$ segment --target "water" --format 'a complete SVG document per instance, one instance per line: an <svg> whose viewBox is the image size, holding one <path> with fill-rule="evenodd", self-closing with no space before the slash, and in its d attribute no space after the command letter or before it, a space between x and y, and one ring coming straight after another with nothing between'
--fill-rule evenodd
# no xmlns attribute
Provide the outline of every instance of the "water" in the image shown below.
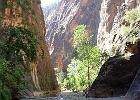
<svg viewBox="0 0 140 100"><path fill-rule="evenodd" d="M125 98L123 97L115 97L111 98L113 97L109 98L85 98L87 97L83 96L83 92L74 93L72 92L64 92L61 94L57 95L57 97L49 97L39 98L35 98L21 99L22 100L122 100Z"/></svg>

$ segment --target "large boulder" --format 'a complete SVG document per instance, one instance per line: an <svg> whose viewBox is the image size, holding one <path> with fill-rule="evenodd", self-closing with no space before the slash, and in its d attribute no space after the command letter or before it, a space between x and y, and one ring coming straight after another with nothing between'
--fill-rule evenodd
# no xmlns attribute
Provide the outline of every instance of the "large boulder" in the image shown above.
<svg viewBox="0 0 140 100"><path fill-rule="evenodd" d="M112 96L111 92L113 89L113 96L124 96L128 90L130 86L131 85L134 78L140 67L140 58L139 51L140 41L133 45L136 45L135 48L131 48L134 50L130 50L131 49L130 47L132 46L128 45L126 50L130 49L129 50L133 52L135 51L135 54L132 54L129 58L125 56L117 55L113 57L111 57L105 62L100 70L100 71L96 79L91 86L89 90L91 92L89 92L91 97L107 97Z"/></svg>

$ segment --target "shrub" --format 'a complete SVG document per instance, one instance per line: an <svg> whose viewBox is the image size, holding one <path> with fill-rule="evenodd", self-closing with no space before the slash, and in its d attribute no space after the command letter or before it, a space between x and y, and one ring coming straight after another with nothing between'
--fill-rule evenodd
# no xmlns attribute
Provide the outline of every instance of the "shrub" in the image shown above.
<svg viewBox="0 0 140 100"><path fill-rule="evenodd" d="M139 18L140 18L140 10L139 12L138 8L134 8L136 9L132 9L131 11L126 12L125 19L126 21L132 24L133 23Z"/></svg>
<svg viewBox="0 0 140 100"><path fill-rule="evenodd" d="M0 30L1 32L0 46L0 100L10 100L12 96L17 96L20 89L25 87L25 83L26 83L24 75L24 70L29 63L33 61L36 57L36 44L37 42L35 38L33 32L28 29L24 27L15 27L9 26L11 27L5 27L5 28Z"/></svg>

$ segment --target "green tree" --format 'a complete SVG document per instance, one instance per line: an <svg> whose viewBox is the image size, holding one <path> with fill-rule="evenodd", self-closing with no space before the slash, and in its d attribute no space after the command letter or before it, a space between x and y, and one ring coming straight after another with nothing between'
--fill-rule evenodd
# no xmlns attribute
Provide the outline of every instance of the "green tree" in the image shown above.
<svg viewBox="0 0 140 100"><path fill-rule="evenodd" d="M65 85L68 89L72 89L74 91L80 90L81 89L77 87L81 86L79 85L81 80L80 74L82 73L78 73L78 71L79 69L82 64L83 63L79 60L74 58L75 59L72 59L70 64L68 65L67 72L67 74L68 72L67 77L64 81L64 87Z"/></svg>
<svg viewBox="0 0 140 100"><path fill-rule="evenodd" d="M61 71L59 68L55 68L56 77L57 77L58 84L63 85L60 83L63 83L65 75L62 69Z"/></svg>
<svg viewBox="0 0 140 100"><path fill-rule="evenodd" d="M124 30L121 32L125 33L125 36L127 33L127 41L131 41L134 45L136 42L136 41L139 37L139 33L140 29L139 31L139 25L137 23L138 20L140 20L140 11L138 7L136 8L135 8L129 11L127 11L125 17L124 18L126 22L127 20L127 23L130 23L125 26L124 25L122 29Z"/></svg>
<svg viewBox="0 0 140 100"><path fill-rule="evenodd" d="M9 26L11 27L6 27L0 30L1 31L0 44L0 81L0 100L8 100L13 97L17 96L17 94L21 88L25 87L25 83L24 70L29 63L30 62L32 62L36 57L36 46L37 42L33 33L33 32L28 29L24 27L15 27Z"/></svg>
<svg viewBox="0 0 140 100"><path fill-rule="evenodd" d="M88 31L87 33L86 26L84 25L78 25L80 26L76 27L75 32L74 30L73 41L74 46L76 49L76 51L78 55L79 59L81 59L84 64L84 66L88 67L87 68L88 74L87 72L88 80L88 87L91 83L90 82L90 69L93 68L96 70L100 68L98 67L101 66L100 57L102 53L100 49L97 46L93 47L92 44L92 36L88 36Z"/></svg>
<svg viewBox="0 0 140 100"><path fill-rule="evenodd" d="M88 31L87 33L86 26L84 25L79 25L75 30L73 36L73 46L75 50L74 54L75 58L71 60L71 64L68 65L68 79L65 80L65 83L67 83L67 86L71 87L77 90L78 87L78 90L82 89L88 86L93 82L99 71L101 64L100 58L102 54L101 50L96 46L93 47L92 44L92 40L91 42L92 36L88 36ZM72 87L75 86L76 86L76 88ZM90 74L91 73L93 74ZM74 79L76 80L73 80ZM72 80L74 81L71 81ZM71 83L72 82L74 83Z"/></svg>

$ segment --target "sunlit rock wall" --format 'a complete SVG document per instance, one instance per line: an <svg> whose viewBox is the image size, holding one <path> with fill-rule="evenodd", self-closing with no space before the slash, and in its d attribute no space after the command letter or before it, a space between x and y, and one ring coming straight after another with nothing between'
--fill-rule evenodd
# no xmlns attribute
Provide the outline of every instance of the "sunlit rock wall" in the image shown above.
<svg viewBox="0 0 140 100"><path fill-rule="evenodd" d="M47 39L50 54L54 62L53 61L54 66L59 68L62 69L66 69L68 64L70 63L70 58L71 60L73 50L72 47L72 38L73 32L77 25L83 24L87 25L87 29L89 33L90 34L94 34L93 40L93 44L96 45L97 43L97 36L100 19L99 13L101 5L101 0L62 0L59 4L52 7L46 9L48 10L44 10L45 19L46 25L46 31L47 29L46 36L46 41Z"/></svg>
<svg viewBox="0 0 140 100"><path fill-rule="evenodd" d="M134 8L138 5L140 4L140 0L103 0L103 2L101 6L101 10L100 15L101 19L100 23L99 30L97 38L97 45L104 51L110 54L110 55L114 55L118 53L123 54L125 50L125 44L127 40L126 37L127 39L128 34L123 34L123 26L122 24L124 20L125 13L130 10Z"/></svg>
<svg viewBox="0 0 140 100"><path fill-rule="evenodd" d="M22 90L21 94L25 93L24 97L25 95L32 96L30 95L34 96L34 91L39 91L37 92L43 91L56 90L58 87L55 74L49 54L45 39L45 34L46 30L45 26L45 22L44 22L42 10L40 4L40 0L4 0L6 1L0 0L0 12L1 20L0 18L1 25L0 23L0 28L2 28L5 26L11 26L9 25L16 26L23 26L28 28L32 30L35 34L39 44L37 46L37 57L34 61L34 62L29 65L28 70L26 75L27 77L28 84L28 88L23 92ZM5 2L5 4L2 3ZM29 93L31 94L28 94Z"/></svg>
<svg viewBox="0 0 140 100"><path fill-rule="evenodd" d="M139 31L135 33L134 31L134 35L135 34L137 33L137 37L133 36L131 36L133 31L137 28L139 30L140 23L139 25L140 20L138 20L132 25L126 25L132 29L126 33L124 33L124 29L123 29L126 24L124 17L127 11L129 11L133 9L134 8L139 7L140 1L140 0L103 0L101 7L100 18L101 18L97 39L97 44L103 51L107 52L111 56L102 66L98 75L96 79L92 84L90 88L90 96L95 97L110 97L112 96L110 92L113 90L113 96L126 96L124 95L128 92L128 97L133 95L137 93L139 97L139 92L135 91L135 87L130 89L130 90L134 92L134 94L130 95L129 94L133 93L129 91L128 90L129 88L133 81L136 74L140 67L140 62L139 47L139 42L136 42L137 40L138 41L140 37L140 33ZM127 44L127 42L130 42L130 45ZM135 44L134 41L136 39ZM139 80L136 81L139 82ZM136 83L135 86L137 85Z"/></svg>

